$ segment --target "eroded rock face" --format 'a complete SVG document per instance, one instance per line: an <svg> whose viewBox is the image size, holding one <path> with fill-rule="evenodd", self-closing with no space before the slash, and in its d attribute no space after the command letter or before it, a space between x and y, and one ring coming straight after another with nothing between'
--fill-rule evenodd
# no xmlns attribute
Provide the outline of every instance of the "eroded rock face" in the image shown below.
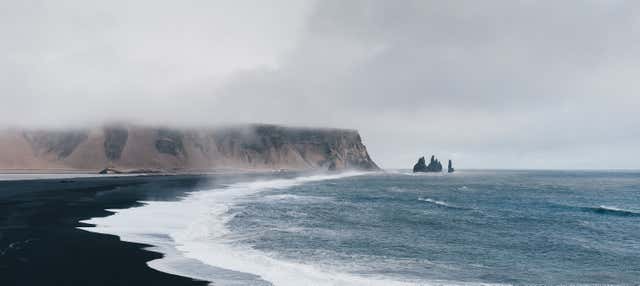
<svg viewBox="0 0 640 286"><path fill-rule="evenodd" d="M330 129L293 128L271 125L255 125L248 128L224 128L207 132L196 132L187 137L196 137L195 144L207 159L216 156L222 157L222 162L231 158L241 161L246 165L262 168L319 169L339 170L344 169L356 169L375 170L379 167L372 161L357 131L350 130Z"/></svg>
<svg viewBox="0 0 640 286"><path fill-rule="evenodd" d="M120 170L134 169L203 170L215 168L266 169L287 169L292 170L315 169L340 170L349 169L378 170L377 166L370 157L357 131L353 130L309 128L296 128L271 125L250 125L214 128L161 128L121 125L75 131L23 131L24 139L34 152L21 151L22 157L35 156L39 160L25 160L31 162L38 162L40 169L56 167L73 169L77 168L101 170L108 167ZM5 162L11 162L11 168L16 166L15 152L12 157L6 156L12 150L0 150L0 170ZM15 136L11 137L11 141L0 131L0 146L16 146ZM24 168L33 168L34 163ZM6 144L2 145L4 139Z"/></svg>
<svg viewBox="0 0 640 286"><path fill-rule="evenodd" d="M162 128L157 131L157 138L155 142L155 146L158 152L175 156L182 155L186 155L183 143L183 135L181 131Z"/></svg>
<svg viewBox="0 0 640 286"><path fill-rule="evenodd" d="M106 127L104 131L105 136L104 143L105 155L109 160L113 161L119 159L128 139L128 130L124 127Z"/></svg>
<svg viewBox="0 0 640 286"><path fill-rule="evenodd" d="M46 131L24 132L24 137L31 145L34 150L39 154L54 154L59 160L68 157L75 149L78 145L87 139L88 135L88 131L84 130L75 130L73 131Z"/></svg>
<svg viewBox="0 0 640 286"><path fill-rule="evenodd" d="M448 168L447 172L449 173L453 173L455 170L452 165L452 161L450 160L448 160L448 166L447 170Z"/></svg>

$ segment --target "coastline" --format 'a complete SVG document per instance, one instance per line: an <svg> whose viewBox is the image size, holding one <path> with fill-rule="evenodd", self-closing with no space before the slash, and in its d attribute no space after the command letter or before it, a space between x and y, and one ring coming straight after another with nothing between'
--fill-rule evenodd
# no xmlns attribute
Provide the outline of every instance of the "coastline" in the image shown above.
<svg viewBox="0 0 640 286"><path fill-rule="evenodd" d="M318 268L311 266L273 258L260 251L226 244L227 237L231 233L224 224L229 218L226 212L235 205L235 201L267 190L284 189L309 183L372 174L368 172L338 172L336 173L316 173L296 174L292 176L267 176L261 177L252 175L247 179L189 193L177 201L145 201L144 207L112 210L116 214L106 217L98 217L83 221L95 225L95 227L80 228L93 232L117 235L124 241L153 245L152 250L163 253L164 257L147 264L151 267L164 272L210 281L216 285L328 285L406 285L415 284L383 279L362 277L339 271ZM194 271L191 269L194 262L207 268ZM148 220L149 216L160 220ZM189 260L189 264L185 264L184 260Z"/></svg>
<svg viewBox="0 0 640 286"><path fill-rule="evenodd" d="M537 246L522 246L542 261L530 265L536 276L528 276L513 268L509 274L487 268L477 269L474 257L451 258L465 266L468 272L447 272L448 262L426 263L425 276L359 275L359 270L352 272L324 263L316 264L274 256L262 249L225 243L230 230L241 237L245 234L224 223L239 212L229 211L236 207L251 215L276 203L274 210L280 212L280 221L263 221L256 231L277 229L277 236L266 239L280 239L280 229L287 230L289 216L301 217L299 213L289 211L316 202L309 214L324 217L327 210L335 211L338 218L351 214L350 208L334 208L345 203L366 213L371 207L381 207L385 213L387 203L379 198L395 197L420 214L428 211L429 215L419 217L420 222L437 229L431 222L450 221L452 215L472 215L474 224L494 225L496 217L510 223L516 217L526 232L536 227L549 227L541 221L528 219L542 210L552 222L557 213L573 218L562 229L572 229L579 238L585 237L583 231L614 222L623 224L637 221L639 210L626 201L635 189L627 187L630 179L637 180L637 172L608 173L575 172L568 175L555 171L538 171L526 173L503 171L491 175L486 171L469 171L450 176L416 175L407 170L403 172L386 172L364 178L371 193L364 194L352 191L363 188L363 180L343 180L319 184L313 183L355 175L342 173L288 173L192 175L101 176L89 178L12 181L0 181L0 285L148 285L259 285L429 285L505 285L525 283L616 283L633 281L634 268L601 277L584 269L588 265L605 268L602 262L625 256L614 252L578 252L590 259L574 262L562 260L562 251L551 250L556 260L547 263L545 257L535 255ZM564 272L550 278L545 273L553 263L564 263L579 273ZM555 201L570 197L576 192L593 195L589 201L573 200L560 204ZM483 251L502 252L491 244L475 240L477 236L468 236ZM565 249L582 246L582 242L560 239L554 241ZM428 239L433 232L412 228L413 219L407 221L410 232L418 231L417 237ZM620 190L603 201L598 195L601 190L599 186ZM482 205L458 198L460 194L488 200ZM630 234L624 227L612 235L614 243L627 243L616 239ZM451 238L459 239L460 231L440 230ZM446 248L450 245L443 241L441 246L425 244L425 250ZM526 193L519 191L524 177L531 181ZM514 203L508 194L517 194L523 199ZM368 223L368 218L359 221L356 213L354 224ZM494 263L513 263L492 258L486 261ZM494 204L493 200L505 197L504 204ZM541 182L551 182L553 187L539 187ZM513 261L522 261L515 255L504 258ZM593 248L600 249L599 240L595 238ZM331 223L318 228L333 230ZM544 245L549 241L536 239L537 244ZM251 218L240 218L239 222L251 222ZM322 192L307 197L307 191ZM582 221L592 221L594 225L583 225ZM475 216L480 211L491 215ZM486 229L488 236L496 230ZM315 228L317 221L309 220ZM334 230L343 229L339 223ZM497 179L487 181L487 176Z"/></svg>
<svg viewBox="0 0 640 286"><path fill-rule="evenodd" d="M170 274L153 269L146 264L163 256L157 252L149 251L150 245L120 241L120 237L85 231L77 228L92 226L79 221L114 214L105 209L123 209L141 205L137 201L154 199L165 200L175 200L194 188L239 180L243 174L213 176L191 175L176 175L120 176L114 177L102 176L88 178L0 181L0 200L3 206L0 210L0 229L0 273L0 285L89 285L208 285L208 282Z"/></svg>
<svg viewBox="0 0 640 286"><path fill-rule="evenodd" d="M297 174L305 171L291 170L259 169L221 169L191 170L187 169L185 170L163 171L144 173L146 172L130 172L126 171L117 173L109 173L101 174L99 170L58 169L0 169L0 182L7 181L49 180L64 179L97 178L137 177L182 176L203 176L226 175L260 175L281 174L285 173L290 174Z"/></svg>

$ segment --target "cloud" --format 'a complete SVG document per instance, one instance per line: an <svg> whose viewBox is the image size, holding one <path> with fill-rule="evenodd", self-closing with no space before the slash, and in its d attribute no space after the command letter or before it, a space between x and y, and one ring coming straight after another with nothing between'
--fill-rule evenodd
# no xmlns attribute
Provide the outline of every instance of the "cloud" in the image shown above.
<svg viewBox="0 0 640 286"><path fill-rule="evenodd" d="M71 124L81 121L95 121L123 117L139 120L158 120L167 115L175 116L174 108L192 108L187 102L199 95L209 95L230 73L261 67L277 67L280 57L295 44L297 31L304 19L310 3L303 1L279 1L268 3L261 1L117 1L62 1L54 3L50 1L5 1L0 4L0 33L3 37L0 49L1 98L0 115L5 123L51 124ZM280 5L290 9L279 10ZM188 110L182 110L188 118Z"/></svg>
<svg viewBox="0 0 640 286"><path fill-rule="evenodd" d="M264 122L297 125L359 128L373 156L384 167L409 167L419 155L436 154L457 159L460 167L575 168L634 168L640 157L635 145L640 136L635 130L640 99L636 76L640 71L638 46L639 6L635 1L369 1L284 1L273 3L224 1L150 2L108 2L67 1L65 6L32 2L16 3L25 7L3 7L3 43L2 76L0 118L8 124L64 124L120 118L139 121L181 124L203 124L227 122Z"/></svg>

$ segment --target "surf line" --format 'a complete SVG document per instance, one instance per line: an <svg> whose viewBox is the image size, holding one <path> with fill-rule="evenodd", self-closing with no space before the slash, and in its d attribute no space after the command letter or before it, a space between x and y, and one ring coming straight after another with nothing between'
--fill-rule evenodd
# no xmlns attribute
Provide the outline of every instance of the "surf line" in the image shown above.
<svg viewBox="0 0 640 286"><path fill-rule="evenodd" d="M212 267L244 273L249 277L258 277L267 284L283 285L416 285L412 283L389 280L383 278L363 277L310 264L283 260L275 258L250 246L234 243L233 235L226 224L234 217L230 211L238 202L250 195L269 190L289 188L306 183L338 179L369 174L368 172L348 172L344 173L306 176L287 179L278 179L238 183L222 188L190 192L180 201L142 201L142 206L125 209L110 209L114 214L106 217L89 219L81 222L95 225L95 227L81 227L81 229L93 232L117 235L124 241L154 245L150 250L164 254L163 258L148 262L149 266L160 271L219 283L219 273L206 273L190 270L185 260L189 259L198 261Z"/></svg>

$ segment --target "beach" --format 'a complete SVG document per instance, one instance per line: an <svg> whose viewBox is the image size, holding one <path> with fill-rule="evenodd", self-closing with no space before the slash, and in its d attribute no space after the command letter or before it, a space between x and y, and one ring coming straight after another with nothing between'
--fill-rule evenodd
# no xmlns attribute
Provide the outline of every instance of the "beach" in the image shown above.
<svg viewBox="0 0 640 286"><path fill-rule="evenodd" d="M640 233L635 226L640 222L640 182L637 171L562 171L462 170L452 174L415 174L408 170L388 170L384 172L261 173L199 175L160 175L1 181L0 186L0 284L7 285L221 285L511 285L527 284L627 285L636 283L640 274Z"/></svg>
<svg viewBox="0 0 640 286"><path fill-rule="evenodd" d="M113 214L105 209L134 207L140 204L136 201L154 199L173 200L191 188L201 185L215 184L215 180L210 176L187 175L147 176L103 177L0 181L0 285L208 285L206 282L164 273L148 267L145 262L160 258L161 254L144 250L148 245L123 242L116 236L89 232L76 228L89 225L78 222L94 217L101 217ZM230 176L219 176L221 181L235 179Z"/></svg>

